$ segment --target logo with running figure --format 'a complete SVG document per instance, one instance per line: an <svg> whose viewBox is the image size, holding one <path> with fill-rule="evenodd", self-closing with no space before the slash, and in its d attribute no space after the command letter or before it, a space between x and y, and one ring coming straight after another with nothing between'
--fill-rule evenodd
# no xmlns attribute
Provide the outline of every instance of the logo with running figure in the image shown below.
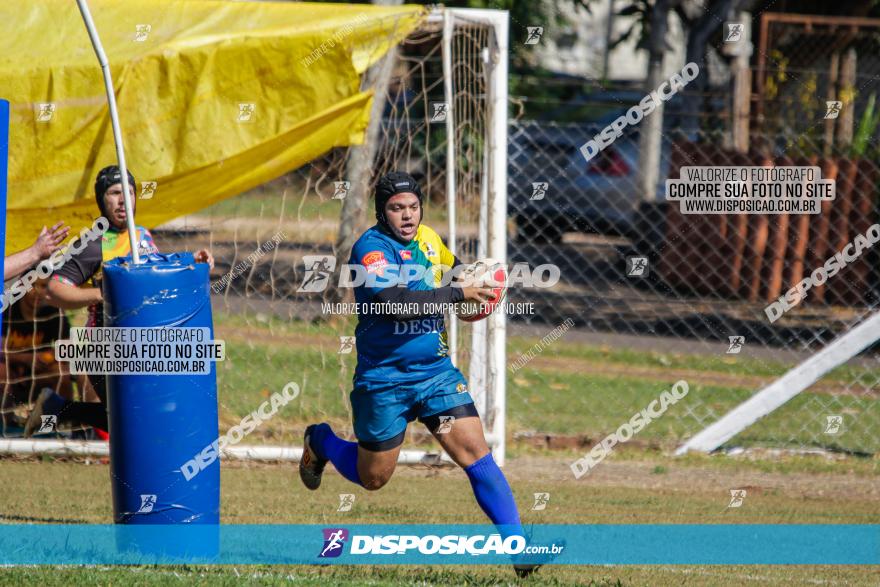
<svg viewBox="0 0 880 587"><path fill-rule="evenodd" d="M837 119L841 111L842 107L842 101L826 101L826 112L823 119Z"/></svg>
<svg viewBox="0 0 880 587"><path fill-rule="evenodd" d="M452 429L455 422L455 416L449 415L444 415L439 417L439 425L435 432L437 434L445 434L449 433Z"/></svg>
<svg viewBox="0 0 880 587"><path fill-rule="evenodd" d="M237 120L244 123L253 121L255 112L255 103L238 103L239 111Z"/></svg>
<svg viewBox="0 0 880 587"><path fill-rule="evenodd" d="M152 512L157 501L157 495L153 494L140 494L141 504L137 513L148 513Z"/></svg>
<svg viewBox="0 0 880 587"><path fill-rule="evenodd" d="M351 354L355 347L356 343L356 337L352 336L340 336L340 347L337 354Z"/></svg>
<svg viewBox="0 0 880 587"><path fill-rule="evenodd" d="M826 418L826 426L824 432L826 434L837 434L842 431L843 425L843 415L827 415Z"/></svg>
<svg viewBox="0 0 880 587"><path fill-rule="evenodd" d="M534 493L534 503L531 509L534 511L541 511L546 509L546 507L550 500L550 494L545 492L541 492L539 493Z"/></svg>
<svg viewBox="0 0 880 587"><path fill-rule="evenodd" d="M40 415L41 423L40 427L36 433L53 433L57 431L57 415Z"/></svg>
<svg viewBox="0 0 880 587"><path fill-rule="evenodd" d="M146 181L141 183L141 192L140 199L151 199L155 194L157 187L157 181Z"/></svg>
<svg viewBox="0 0 880 587"><path fill-rule="evenodd" d="M151 24L136 24L135 26L136 28L134 40L136 42L145 42L147 39L151 31Z"/></svg>
<svg viewBox="0 0 880 587"><path fill-rule="evenodd" d="M349 536L348 530L340 528L326 528L322 530L324 539L323 546L318 558L335 558L340 556L343 551L344 545Z"/></svg>
<svg viewBox="0 0 880 587"><path fill-rule="evenodd" d="M726 354L739 354L744 346L745 338L744 336L740 336L729 336L729 347Z"/></svg>
<svg viewBox="0 0 880 587"><path fill-rule="evenodd" d="M343 200L348 194L350 190L351 185L351 181L334 181L334 192L331 199L338 200Z"/></svg>
<svg viewBox="0 0 880 587"><path fill-rule="evenodd" d="M330 255L304 255L303 260L305 271L303 281L297 291L310 293L321 292L325 290L336 265L336 258Z"/></svg>
<svg viewBox="0 0 880 587"><path fill-rule="evenodd" d="M731 489L730 494L731 498L727 508L738 508L742 506L747 495L747 489Z"/></svg>
<svg viewBox="0 0 880 587"><path fill-rule="evenodd" d="M53 103L39 103L38 105L37 122L50 122L52 119L56 110L56 105Z"/></svg>
<svg viewBox="0 0 880 587"><path fill-rule="evenodd" d="M525 41L525 45L534 45L539 43L544 32L544 28L539 26L527 26L527 37Z"/></svg>
<svg viewBox="0 0 880 587"><path fill-rule="evenodd" d="M546 196L549 185L549 182L532 182L532 192L530 200L543 200Z"/></svg>
<svg viewBox="0 0 880 587"><path fill-rule="evenodd" d="M340 502L337 511L340 512L344 512L351 511L355 501L356 496L353 494L339 494Z"/></svg>
<svg viewBox="0 0 880 587"><path fill-rule="evenodd" d="M726 34L724 38L724 42L729 43L734 43L739 41L742 39L744 31L744 23L726 23Z"/></svg>
<svg viewBox="0 0 880 587"><path fill-rule="evenodd" d="M445 122L447 118L449 111L447 102L432 102L431 104L432 110L430 122L432 123L439 122Z"/></svg>
<svg viewBox="0 0 880 587"><path fill-rule="evenodd" d="M647 257L631 256L633 257L627 257L626 262L626 275L630 277L647 277L649 269Z"/></svg>

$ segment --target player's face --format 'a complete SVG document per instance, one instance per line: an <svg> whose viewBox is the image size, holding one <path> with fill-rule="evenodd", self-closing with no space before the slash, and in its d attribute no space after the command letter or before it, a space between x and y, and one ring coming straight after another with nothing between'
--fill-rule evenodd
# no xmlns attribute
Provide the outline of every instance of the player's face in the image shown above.
<svg viewBox="0 0 880 587"><path fill-rule="evenodd" d="M396 237L407 242L415 238L421 218L421 206L418 198L414 193L407 192L393 195L385 205L385 217L388 225Z"/></svg>
<svg viewBox="0 0 880 587"><path fill-rule="evenodd" d="M104 195L104 208L108 214L108 220L116 229L125 229L126 221L122 183L112 185ZM134 186L129 185L129 189L132 206L135 207L135 197Z"/></svg>

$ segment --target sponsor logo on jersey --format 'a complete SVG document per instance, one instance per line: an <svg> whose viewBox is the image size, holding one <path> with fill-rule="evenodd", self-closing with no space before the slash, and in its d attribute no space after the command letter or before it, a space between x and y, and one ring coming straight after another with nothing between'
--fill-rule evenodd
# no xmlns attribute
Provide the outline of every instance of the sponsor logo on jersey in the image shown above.
<svg viewBox="0 0 880 587"><path fill-rule="evenodd" d="M402 260L411 260L412 258L412 252L409 250L402 250L399 252Z"/></svg>
<svg viewBox="0 0 880 587"><path fill-rule="evenodd" d="M368 273L377 273L381 275L383 270L388 264L383 252L381 251L371 251L364 256L361 261L362 264L366 269Z"/></svg>

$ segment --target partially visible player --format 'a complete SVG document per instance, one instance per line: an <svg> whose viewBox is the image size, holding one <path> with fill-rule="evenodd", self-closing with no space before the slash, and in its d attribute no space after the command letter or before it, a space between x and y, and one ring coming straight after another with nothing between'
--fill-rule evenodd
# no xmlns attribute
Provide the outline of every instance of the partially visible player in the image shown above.
<svg viewBox="0 0 880 587"><path fill-rule="evenodd" d="M82 390L85 380L84 376L71 378L66 363L56 362L54 352L54 341L69 338L70 326L67 318L61 310L47 306L44 300L48 279L39 278L34 281L32 288L3 312L2 329L2 350L0 354L0 384L4 385L0 407L5 425L20 425L11 410L17 404L32 404L41 389L49 388L68 398L73 396L72 378L76 380Z"/></svg>
<svg viewBox="0 0 880 587"><path fill-rule="evenodd" d="M360 313L356 330L357 366L350 396L357 443L339 439L326 422L306 427L303 456L299 466L300 476L307 489L318 489L326 463L330 461L345 478L369 490L378 490L390 480L398 459L408 423L418 418L469 477L477 502L493 523L522 534L519 513L510 487L487 446L479 416L463 376L448 357L447 334L443 314L429 314L418 311L392 314ZM457 303L466 300L484 304L493 298L491 287L438 286L441 276L437 271L433 283L417 276L398 286L399 276L417 274L405 268L414 264L424 269L452 267L460 264L435 231L422 223L422 194L418 183L409 174L394 172L383 176L377 184L375 201L377 224L365 232L353 246L349 265L363 265L368 276L375 277L375 286L363 285L354 289L359 310L372 303L393 303L422 307L429 304ZM529 574L537 565L525 565L516 569L519 575Z"/></svg>
<svg viewBox="0 0 880 587"><path fill-rule="evenodd" d="M29 247L4 258L4 281L14 278L39 262L50 257L61 245L69 233L70 228L61 221L49 228L44 226L34 243Z"/></svg>
<svg viewBox="0 0 880 587"><path fill-rule="evenodd" d="M87 327L103 327L103 300L101 284L103 262L131 254L131 249L127 226L121 172L118 166L112 165L101 170L96 177L95 188L96 202L101 213L108 221L110 226L100 239L91 240L52 275L48 289L47 299L50 304L63 309L72 309L88 307ZM100 399L100 403L82 402L69 402L57 394L47 392L41 393L29 418L26 435L32 432L43 413L59 414L59 420L68 419L75 420L104 430L108 430L106 407L106 376L89 374L91 384ZM136 226L138 252L145 256L158 251L150 232L144 227ZM209 250L203 249L194 254L196 262L208 263L213 269L214 259ZM129 171L128 178L133 214L136 201L134 176Z"/></svg>

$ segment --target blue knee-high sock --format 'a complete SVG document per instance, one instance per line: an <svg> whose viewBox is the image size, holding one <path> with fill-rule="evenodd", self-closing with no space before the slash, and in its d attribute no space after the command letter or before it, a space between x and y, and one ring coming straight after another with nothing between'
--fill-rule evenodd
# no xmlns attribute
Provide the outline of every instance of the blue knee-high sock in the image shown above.
<svg viewBox="0 0 880 587"><path fill-rule="evenodd" d="M474 494L479 505L494 524L505 527L502 533L506 536L512 534L523 535L519 514L511 489L504 475L494 460L490 453L464 469L470 481Z"/></svg>
<svg viewBox="0 0 880 587"><path fill-rule="evenodd" d="M313 448L319 458L329 460L344 477L355 484L362 485L357 468L358 443L341 440L333 432L328 424L322 423L315 427L310 440Z"/></svg>

